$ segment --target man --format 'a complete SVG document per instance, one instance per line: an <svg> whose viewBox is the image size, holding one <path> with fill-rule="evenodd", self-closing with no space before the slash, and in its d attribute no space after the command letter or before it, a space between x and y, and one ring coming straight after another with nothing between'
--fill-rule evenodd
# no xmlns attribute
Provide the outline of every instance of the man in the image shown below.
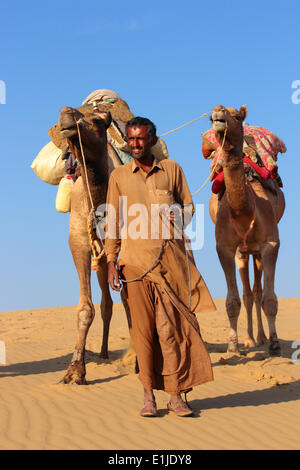
<svg viewBox="0 0 300 470"><path fill-rule="evenodd" d="M121 287L120 278L124 280L123 287L126 291L131 314L133 339L135 346L140 380L144 389L144 406L141 411L141 416L157 416L157 409L153 389L162 389L170 394L168 409L175 412L178 416L191 416L194 411L182 400L181 393L190 391L192 387L213 379L210 359L200 335L199 327L194 312L216 310L207 288L195 265L192 253L186 250L183 232L180 228L180 217L175 217L176 205L180 207L182 212L193 211L192 199L181 167L174 161L167 159L158 162L152 154L151 149L157 141L156 129L153 123L145 118L135 117L126 124L126 133L132 161L114 170L110 177L107 199L108 209L108 226L111 232L107 234L105 247L108 265L108 280L112 289L119 291ZM167 219L170 224L169 236L164 229ZM116 231L111 229L116 221ZM173 212L167 209L172 206ZM156 208L162 208L162 213Z"/></svg>

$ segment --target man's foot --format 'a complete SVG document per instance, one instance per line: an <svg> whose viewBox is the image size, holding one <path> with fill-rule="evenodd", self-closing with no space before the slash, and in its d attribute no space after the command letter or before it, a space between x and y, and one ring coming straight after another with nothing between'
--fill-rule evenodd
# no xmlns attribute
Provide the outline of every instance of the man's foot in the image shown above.
<svg viewBox="0 0 300 470"><path fill-rule="evenodd" d="M144 406L141 411L140 414L141 416L146 417L153 417L157 416L157 410L156 403L154 400L150 400L150 399L145 401Z"/></svg>
<svg viewBox="0 0 300 470"><path fill-rule="evenodd" d="M194 413L192 409L185 403L181 400L182 401L176 401L175 403L171 403L171 400L167 405L167 407L169 411L173 411L177 416L182 417L186 417L193 416Z"/></svg>

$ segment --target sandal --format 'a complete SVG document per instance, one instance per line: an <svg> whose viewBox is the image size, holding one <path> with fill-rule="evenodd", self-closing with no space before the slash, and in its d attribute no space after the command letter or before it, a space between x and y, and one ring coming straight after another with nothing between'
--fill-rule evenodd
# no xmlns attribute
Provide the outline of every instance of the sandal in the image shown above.
<svg viewBox="0 0 300 470"><path fill-rule="evenodd" d="M153 417L157 416L157 409L156 402L153 400L146 400L146 403L145 401L144 406L139 414L143 417Z"/></svg>
<svg viewBox="0 0 300 470"><path fill-rule="evenodd" d="M188 405L188 404L183 402L178 404L175 406L172 405L170 401L167 405L167 407L169 411L173 411L177 416L182 417L186 417L193 416L194 412L193 411Z"/></svg>

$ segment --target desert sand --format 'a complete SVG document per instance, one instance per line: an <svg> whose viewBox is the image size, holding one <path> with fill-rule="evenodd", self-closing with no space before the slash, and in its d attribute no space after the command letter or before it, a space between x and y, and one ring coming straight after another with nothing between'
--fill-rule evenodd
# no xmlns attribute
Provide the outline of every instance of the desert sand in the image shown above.
<svg viewBox="0 0 300 470"><path fill-rule="evenodd" d="M300 365L293 362L292 355L296 350L291 347L293 341L299 340L299 360L300 356L300 299L279 299L277 329L282 347L282 357L272 358L268 356L266 345L246 350L242 346L245 335L246 317L244 307L239 318L239 338L242 354L230 356L226 353L228 326L224 299L215 299L218 311L198 315L201 332L209 350L214 372L214 381L195 388L187 397L196 414L194 418L180 418L167 411L168 396L163 392L156 392L159 414L158 418L143 418L138 415L142 404L142 389L131 364L124 364L122 358L128 349L129 337L122 305L115 303L109 344L110 360L100 360L98 356L102 325L98 306L96 317L88 335L86 359L87 363L87 386L58 385L71 359L76 335L75 306L7 312L0 314L0 339L6 345L6 364L0 364L0 449L100 449L105 450L184 449L246 449L300 449Z"/></svg>

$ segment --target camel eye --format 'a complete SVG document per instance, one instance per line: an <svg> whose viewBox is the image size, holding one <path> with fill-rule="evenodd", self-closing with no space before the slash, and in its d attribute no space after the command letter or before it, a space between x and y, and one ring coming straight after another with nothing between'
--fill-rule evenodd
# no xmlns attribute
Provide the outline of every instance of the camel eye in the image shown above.
<svg viewBox="0 0 300 470"><path fill-rule="evenodd" d="M241 120L241 118L238 114L236 117L237 120Z"/></svg>

